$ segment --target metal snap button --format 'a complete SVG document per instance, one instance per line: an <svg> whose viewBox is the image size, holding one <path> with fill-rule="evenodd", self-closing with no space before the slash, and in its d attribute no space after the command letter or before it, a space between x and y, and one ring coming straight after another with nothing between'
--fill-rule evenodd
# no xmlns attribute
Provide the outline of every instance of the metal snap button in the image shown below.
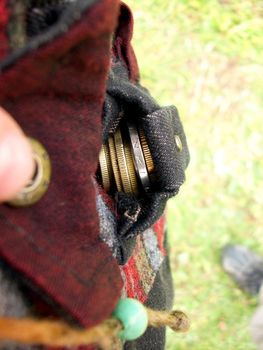
<svg viewBox="0 0 263 350"><path fill-rule="evenodd" d="M51 164L49 156L42 144L33 138L28 138L32 148L33 156L35 163L35 172L32 178L28 184L18 193L14 199L8 201L8 205L9 204L16 207L24 207L29 206L34 204L41 199L46 192L48 188L50 182L51 172Z"/></svg>
<svg viewBox="0 0 263 350"><path fill-rule="evenodd" d="M183 148L182 142L180 137L178 136L180 135L175 135L175 141L176 147L178 152L182 152Z"/></svg>

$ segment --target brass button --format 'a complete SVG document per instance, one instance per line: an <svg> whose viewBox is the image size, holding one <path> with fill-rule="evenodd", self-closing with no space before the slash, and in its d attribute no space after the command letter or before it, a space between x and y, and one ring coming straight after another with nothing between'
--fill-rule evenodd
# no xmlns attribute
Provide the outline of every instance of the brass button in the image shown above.
<svg viewBox="0 0 263 350"><path fill-rule="evenodd" d="M50 182L51 172L51 164L50 159L47 152L41 143L36 140L32 138L29 138L32 150L35 163L35 172L32 179L30 181L16 196L16 197L8 202L8 204L18 207L24 207L32 205L41 199L46 192L48 188Z"/></svg>
<svg viewBox="0 0 263 350"><path fill-rule="evenodd" d="M180 135L175 135L175 141L176 147L178 152L182 152L183 148L182 142L179 136Z"/></svg>

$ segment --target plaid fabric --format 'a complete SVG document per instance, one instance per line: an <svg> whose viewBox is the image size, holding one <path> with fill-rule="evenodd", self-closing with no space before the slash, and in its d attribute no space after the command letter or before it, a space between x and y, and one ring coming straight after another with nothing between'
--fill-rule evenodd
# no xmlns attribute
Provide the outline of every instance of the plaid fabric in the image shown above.
<svg viewBox="0 0 263 350"><path fill-rule="evenodd" d="M142 302L146 302L149 293L153 285L157 273L166 255L166 251L164 247L165 217L163 216L157 221L155 225L136 237L136 242L131 256L125 265L119 267L120 269L124 284L122 295L123 296L137 299ZM111 250L114 256L116 256L119 243L118 241L117 228L117 218L112 206L109 201L109 198L101 192L97 194L97 207L100 220L100 234L102 238L107 244Z"/></svg>
<svg viewBox="0 0 263 350"><path fill-rule="evenodd" d="M124 288L125 292L123 294L128 297L137 299L144 303L147 299L154 282L157 273L164 259L163 251L160 250L160 244L158 241L158 235L155 229L157 227L154 227L147 230L142 234L136 237L136 244L132 255L128 262L123 266L121 266L121 270L124 282ZM159 232L159 236L164 233ZM158 220L163 221L163 218Z"/></svg>
<svg viewBox="0 0 263 350"><path fill-rule="evenodd" d="M73 3L68 2L68 8L53 29L29 40L24 47L12 51L10 47L0 62L0 103L17 121L25 132L45 145L52 161L52 180L46 195L34 207L15 209L4 205L0 205L0 257L21 274L29 285L48 301L64 317L70 317L87 327L99 323L110 315L120 296L122 284L118 266L109 249L99 238L99 223L92 175L97 170L99 152L101 147L101 117L107 77L110 61L110 49L112 33L116 25L119 6L118 0L103 0L95 2L90 0L79 0Z"/></svg>

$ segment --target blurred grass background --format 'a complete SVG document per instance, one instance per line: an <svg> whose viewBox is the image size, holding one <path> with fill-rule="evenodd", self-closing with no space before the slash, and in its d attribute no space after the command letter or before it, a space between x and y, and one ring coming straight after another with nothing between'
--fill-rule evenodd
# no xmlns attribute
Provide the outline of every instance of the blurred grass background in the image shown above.
<svg viewBox="0 0 263 350"><path fill-rule="evenodd" d="M168 334L167 350L222 350L255 350L249 335L249 320L258 301L242 293L223 272L220 266L220 248L227 243L242 243L263 255L263 119L263 1L256 0L126 0L134 11L135 22L134 45L141 70L142 82L162 105L175 104L179 109L188 138L191 155L191 163L187 172L187 181L177 197L168 203L168 217L173 275L176 289L175 306L188 312L192 320L191 331L187 334Z"/></svg>

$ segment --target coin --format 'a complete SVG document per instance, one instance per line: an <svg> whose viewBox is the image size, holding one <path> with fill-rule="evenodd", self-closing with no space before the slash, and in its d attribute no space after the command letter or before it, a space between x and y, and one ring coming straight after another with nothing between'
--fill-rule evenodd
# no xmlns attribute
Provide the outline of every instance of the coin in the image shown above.
<svg viewBox="0 0 263 350"><path fill-rule="evenodd" d="M124 148L125 156L131 183L132 191L135 195L138 195L139 191L138 184L135 167L134 165L132 152L131 150L131 146L127 139L124 139Z"/></svg>
<svg viewBox="0 0 263 350"><path fill-rule="evenodd" d="M129 121L127 123L129 135L130 136L132 152L136 171L144 189L148 191L150 187L150 182L149 178L146 164L138 132L136 126Z"/></svg>
<svg viewBox="0 0 263 350"><path fill-rule="evenodd" d="M112 166L111 161L110 155L109 148L108 144L103 144L102 148L99 155L99 161L101 174L102 182L104 189L108 192L109 192L113 183L114 183Z"/></svg>
<svg viewBox="0 0 263 350"><path fill-rule="evenodd" d="M120 173L120 171L118 163L114 140L113 136L109 136L108 142L111 160L112 167L115 181L117 187L117 191L120 192L122 192L123 191L121 178Z"/></svg>
<svg viewBox="0 0 263 350"><path fill-rule="evenodd" d="M124 191L124 192L129 193L133 193L130 177L126 159L125 154L123 141L121 131L119 127L115 132L114 137L115 146L117 157L118 163L120 171L121 178Z"/></svg>
<svg viewBox="0 0 263 350"><path fill-rule="evenodd" d="M144 132L140 127L138 130L142 148L144 156L147 169L149 174L153 173L154 171L154 165L151 153L147 142L146 139Z"/></svg>

